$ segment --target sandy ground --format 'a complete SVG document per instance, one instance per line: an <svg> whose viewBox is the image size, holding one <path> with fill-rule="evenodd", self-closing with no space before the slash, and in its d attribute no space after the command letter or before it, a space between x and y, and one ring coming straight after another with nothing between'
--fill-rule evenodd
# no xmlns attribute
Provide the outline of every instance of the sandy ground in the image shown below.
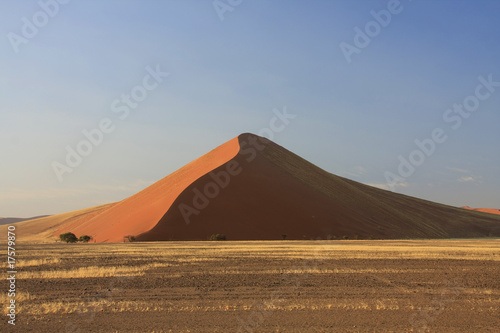
<svg viewBox="0 0 500 333"><path fill-rule="evenodd" d="M20 306L16 326L7 325L7 317L2 316L1 332L498 332L500 318L500 240L375 241L306 241L244 242L176 242L76 245L58 244L18 245L17 301ZM2 293L1 301L5 304L6 294Z"/></svg>

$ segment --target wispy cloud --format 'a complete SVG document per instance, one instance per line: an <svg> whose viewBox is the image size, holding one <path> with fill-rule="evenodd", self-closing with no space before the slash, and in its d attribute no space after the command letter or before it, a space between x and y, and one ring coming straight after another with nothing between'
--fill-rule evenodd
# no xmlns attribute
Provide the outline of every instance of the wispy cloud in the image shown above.
<svg viewBox="0 0 500 333"><path fill-rule="evenodd" d="M481 176L464 176L459 178L456 180L460 183L469 183L477 185L483 184L483 180Z"/></svg>
<svg viewBox="0 0 500 333"><path fill-rule="evenodd" d="M456 172L461 173L470 173L470 171L468 170L452 167L446 167L446 169Z"/></svg>
<svg viewBox="0 0 500 333"><path fill-rule="evenodd" d="M456 182L462 183L466 183L481 184L482 182L482 177L480 176L476 176L472 175L472 172L468 170L454 167L447 166L446 169L447 169L456 173L464 174L458 178L454 178Z"/></svg>
<svg viewBox="0 0 500 333"><path fill-rule="evenodd" d="M461 182L471 182L475 181L475 178L471 176L466 176L458 178L458 181Z"/></svg>
<svg viewBox="0 0 500 333"><path fill-rule="evenodd" d="M386 190L390 190L390 187L386 184L388 183L365 183L365 185L366 185L382 189ZM397 188L408 187L409 185L409 183L405 182L399 182L401 183L393 184L393 187Z"/></svg>
<svg viewBox="0 0 500 333"><path fill-rule="evenodd" d="M368 173L368 170L365 168L361 166L357 166L347 171L342 172L342 175L346 177L357 177L362 176Z"/></svg>

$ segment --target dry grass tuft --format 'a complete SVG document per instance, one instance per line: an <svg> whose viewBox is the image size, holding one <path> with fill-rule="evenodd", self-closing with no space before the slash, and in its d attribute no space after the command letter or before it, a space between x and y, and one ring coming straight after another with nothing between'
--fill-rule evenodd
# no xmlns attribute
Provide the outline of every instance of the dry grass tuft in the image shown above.
<svg viewBox="0 0 500 333"><path fill-rule="evenodd" d="M47 265L58 264L62 261L58 258L42 258L40 259L36 259L28 260L20 259L17 263L16 267L19 268L37 266Z"/></svg>
<svg viewBox="0 0 500 333"><path fill-rule="evenodd" d="M16 312L19 313L23 308L21 305L23 302L28 301L35 299L29 292L19 291L17 291L15 296L14 298L16 302ZM0 303L2 306L4 316L5 315L9 312L8 311L7 307L10 302L12 298L8 296L8 292L4 292L0 293Z"/></svg>
<svg viewBox="0 0 500 333"><path fill-rule="evenodd" d="M152 263L147 265L137 266L96 266L82 267L74 269L66 270L34 271L22 271L18 273L17 278L20 279L46 279L69 278L100 278L105 277L128 276L143 276L147 270L154 268L171 266L171 264L165 263Z"/></svg>

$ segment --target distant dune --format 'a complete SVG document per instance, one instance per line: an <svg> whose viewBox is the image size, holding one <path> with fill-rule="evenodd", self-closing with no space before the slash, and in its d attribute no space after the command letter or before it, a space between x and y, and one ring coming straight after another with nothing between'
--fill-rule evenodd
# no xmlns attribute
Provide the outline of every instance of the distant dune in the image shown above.
<svg viewBox="0 0 500 333"><path fill-rule="evenodd" d="M483 212L487 213L500 215L500 209L496 209L482 208L472 208L468 206L465 206L461 208L463 208L469 210L477 211L479 212Z"/></svg>
<svg viewBox="0 0 500 333"><path fill-rule="evenodd" d="M3 225L16 223L41 218L49 216L47 215L43 215L45 216L40 216L28 218L0 218L0 225Z"/></svg>
<svg viewBox="0 0 500 333"><path fill-rule="evenodd" d="M120 202L20 223L18 228L20 236L29 241L53 241L61 233L70 231L79 236L85 234L92 236L96 242L122 242L127 235L133 235L139 241L184 240L207 240L213 233L225 234L229 240L260 240L287 239L375 238L380 239L417 238L456 238L500 236L500 217L435 203L375 188L328 173L282 147L266 139L250 134L243 134L217 148L140 192Z"/></svg>

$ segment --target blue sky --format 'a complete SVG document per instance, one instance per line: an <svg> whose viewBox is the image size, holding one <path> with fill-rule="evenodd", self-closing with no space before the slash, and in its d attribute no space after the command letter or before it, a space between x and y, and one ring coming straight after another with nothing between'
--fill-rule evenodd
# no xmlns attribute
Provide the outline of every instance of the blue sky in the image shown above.
<svg viewBox="0 0 500 333"><path fill-rule="evenodd" d="M446 110L474 95L481 77L500 83L500 3L496 1L341 1L219 1L218 5L232 8L219 15L212 1L71 1L54 7L55 0L35 1L5 1L0 4L0 150L0 216L24 217L43 214L54 214L120 200L151 184L226 141L244 132L258 133L269 125L276 109L297 115L284 130L274 134L274 141L332 173L387 189L386 172L398 175L399 155L407 159L418 148L414 141L430 138L434 129L441 128L447 137L409 176L397 182L394 191L451 205L500 208L500 111L500 87L496 87L455 130L443 118ZM85 138L81 131L97 128L101 119L111 119L114 127L81 163L59 181L53 167L54 161L64 163L67 145L74 148ZM110 105L141 84L148 70L157 68L169 74L122 121ZM355 26L365 33L368 23L375 20L371 12L387 11L388 6L396 6L389 23L372 31L369 44L352 55L349 64L340 46L345 43L355 46ZM52 4L50 16L43 13L40 3ZM37 33L25 29L26 21L36 25ZM14 35L25 39L23 43L12 42Z"/></svg>

